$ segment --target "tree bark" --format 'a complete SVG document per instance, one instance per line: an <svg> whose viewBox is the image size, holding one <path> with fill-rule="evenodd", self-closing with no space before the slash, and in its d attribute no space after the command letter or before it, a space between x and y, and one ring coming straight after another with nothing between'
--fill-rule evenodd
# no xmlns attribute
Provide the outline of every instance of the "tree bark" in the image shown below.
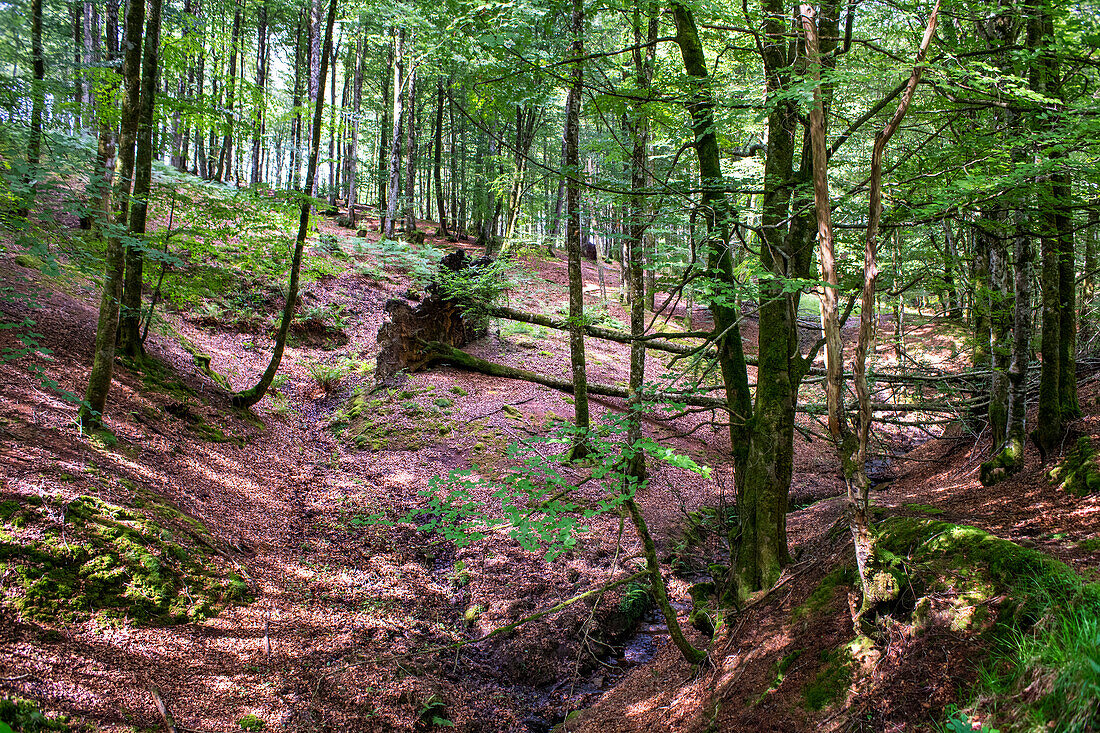
<svg viewBox="0 0 1100 733"><path fill-rule="evenodd" d="M442 180L442 139L444 100L444 81L441 75L437 80L437 103L435 127L433 171L435 182L435 190L439 228L439 234L444 237L450 237L445 208L445 195ZM454 182L452 177L452 187Z"/></svg>
<svg viewBox="0 0 1100 733"><path fill-rule="evenodd" d="M217 181L222 182L233 175L233 127L234 103L236 87L237 58L242 16L241 0L234 3L235 8L230 40L228 71L229 76L226 90L225 117L222 146L219 155L218 162Z"/></svg>
<svg viewBox="0 0 1100 733"><path fill-rule="evenodd" d="M31 99L32 106L27 151L28 169L24 177L24 183L27 188L26 199L21 209L21 215L26 217L37 193L38 169L40 164L45 96L45 64L42 37L43 13L42 0L31 0L31 54L32 64Z"/></svg>
<svg viewBox="0 0 1100 733"><path fill-rule="evenodd" d="M382 229L386 238L393 238L400 188L400 173L404 116L403 112L405 79L405 56L406 31L403 27L396 30L394 45L391 136L389 155L389 173L385 215Z"/></svg>
<svg viewBox="0 0 1100 733"><path fill-rule="evenodd" d="M258 93L255 98L257 102L253 123L253 132L251 158L251 169L250 184L257 187L262 181L262 151L261 144L265 126L266 88L268 61L268 28L267 19L268 9L266 0L260 4L257 13L257 47L255 72L257 89Z"/></svg>
<svg viewBox="0 0 1100 733"><path fill-rule="evenodd" d="M141 41L145 12L145 0L130 0L127 6L122 77L125 91L120 115L121 125L119 140L119 171L114 202L118 211L114 230L108 235L105 277L99 312L92 366L84 403L79 410L80 423L87 429L100 428L112 380L125 264L125 251L119 230L125 230L129 218L131 185L135 162L135 142L140 111Z"/></svg>
<svg viewBox="0 0 1100 733"><path fill-rule="evenodd" d="M405 198L405 230L411 233L417 230L416 199L417 146L416 113L416 67L410 57L406 77L407 96L406 111L407 122L406 131ZM410 49L415 49L415 38L413 30L408 30L408 45Z"/></svg>
<svg viewBox="0 0 1100 733"><path fill-rule="evenodd" d="M141 305L143 281L144 239L152 180L154 110L156 100L162 0L149 0L141 83L139 120L137 133L133 192L130 205L129 229L131 241L126 250L126 269L124 291L122 297L118 348L126 356L139 357L144 353L140 337Z"/></svg>
<svg viewBox="0 0 1100 733"><path fill-rule="evenodd" d="M292 262L286 302L282 316L271 361L256 385L249 389L233 395L232 401L235 406L251 407L262 399L277 373L285 347L287 337L297 304L300 268L307 235L318 163L324 104L324 96L318 88L315 98L309 160L300 213L299 225ZM337 0L330 0L324 34L324 40L319 65L320 78L325 78L332 49L332 38Z"/></svg>
<svg viewBox="0 0 1100 733"><path fill-rule="evenodd" d="M569 53L571 59L570 84L566 105L566 173L569 177L567 184L567 233L571 372L574 398L576 432L570 454L571 459L583 458L588 453L587 432L590 427L584 335L584 315L581 234L579 137L581 98L583 91L583 65L580 59L583 55L584 9L583 0L572 0L571 31L572 37Z"/></svg>

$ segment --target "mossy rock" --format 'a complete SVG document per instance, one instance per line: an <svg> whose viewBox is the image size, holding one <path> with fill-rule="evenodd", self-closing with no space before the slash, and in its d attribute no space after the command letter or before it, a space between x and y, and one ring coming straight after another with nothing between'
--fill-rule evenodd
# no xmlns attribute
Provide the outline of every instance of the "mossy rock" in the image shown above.
<svg viewBox="0 0 1100 733"><path fill-rule="evenodd" d="M1062 462L1048 473L1049 478L1061 488L1076 496L1083 496L1100 492L1100 465L1098 465L1098 452L1092 445L1089 436L1080 437L1073 449L1069 451Z"/></svg>
<svg viewBox="0 0 1100 733"><path fill-rule="evenodd" d="M1001 729L1083 731L1100 729L1100 709L1094 704L1100 690L1100 637L1096 633L1095 619L1100 615L1100 584L1084 582L1069 566L1036 550L1025 548L976 528L934 520L896 517L881 525L877 550L902 556L909 580L921 590L912 611L912 623L917 633L933 625L948 626L953 633L983 634L992 649L979 674L980 688L973 692L978 700L998 700L996 711Z"/></svg>
<svg viewBox="0 0 1100 733"><path fill-rule="evenodd" d="M182 531L193 546L185 550L171 530L140 513L88 496L80 496L67 506L63 528L46 519L44 513L35 513L36 531L16 535L0 534L0 559L6 560L15 577L16 592L4 599L27 619L42 622L76 622L98 613L110 618L125 619L141 625L165 625L213 617L227 604L247 599L248 588L237 574L222 569L212 556L198 545L212 545L207 531Z"/></svg>

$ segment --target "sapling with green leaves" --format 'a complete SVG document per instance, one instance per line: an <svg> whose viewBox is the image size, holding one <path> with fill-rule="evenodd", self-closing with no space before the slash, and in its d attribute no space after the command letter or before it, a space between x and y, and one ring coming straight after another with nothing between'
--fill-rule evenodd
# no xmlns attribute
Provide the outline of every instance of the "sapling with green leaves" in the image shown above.
<svg viewBox="0 0 1100 733"><path fill-rule="evenodd" d="M639 453L682 470L708 476L709 468L649 438L625 440L631 429L628 416L610 415L601 427L585 431L589 451L583 463L565 461L577 441L576 426L564 425L551 435L535 437L508 446L509 465L489 479L471 470L453 471L444 476L433 477L424 491L425 504L410 511L398 521L416 524L422 532L434 533L462 547L504 531L526 551L542 551L548 562L577 547L579 536L591 530L587 522L609 513L629 515L644 550L647 574L655 601L665 617L672 640L688 662L699 665L707 658L705 652L693 646L683 633L669 599L655 544L635 495L648 484L631 470ZM586 474L578 480L572 476L579 470ZM567 463L571 476L562 472Z"/></svg>

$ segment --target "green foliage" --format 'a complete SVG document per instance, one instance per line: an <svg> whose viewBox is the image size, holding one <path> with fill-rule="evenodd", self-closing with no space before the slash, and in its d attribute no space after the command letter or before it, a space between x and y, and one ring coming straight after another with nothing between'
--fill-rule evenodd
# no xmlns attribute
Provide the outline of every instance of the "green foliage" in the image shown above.
<svg viewBox="0 0 1100 733"><path fill-rule="evenodd" d="M324 390L329 391L339 386L339 385L346 375L346 369L344 364L339 363L333 364L316 361L308 361L307 368L313 380Z"/></svg>
<svg viewBox="0 0 1100 733"><path fill-rule="evenodd" d="M6 730L10 733L38 733L42 731L58 731L64 733L74 733L78 731L91 730L88 726L73 724L67 716L47 716L41 711L38 702L17 696L0 697L0 733Z"/></svg>
<svg viewBox="0 0 1100 733"><path fill-rule="evenodd" d="M422 702L417 718L424 723L431 726L449 727L453 727L454 723L445 717L445 703L437 694L431 694Z"/></svg>
<svg viewBox="0 0 1100 733"><path fill-rule="evenodd" d="M984 724L974 721L964 712L955 709L949 711L949 715L943 727L943 733L999 733L999 731Z"/></svg>
<svg viewBox="0 0 1100 733"><path fill-rule="evenodd" d="M583 522L605 512L616 512L638 489L637 481L624 470L630 459L638 450L678 468L704 473L709 470L647 438L628 446L622 439L627 429L625 416L609 415L607 424L585 435L590 451L587 461L588 478L584 484L599 487L597 499L581 499L574 494L578 487L560 470L577 438L575 427L563 425L547 437L536 437L508 446L509 465L489 480L472 471L452 471L446 476L434 476L421 494L427 500L424 506L410 511L401 521L416 524L421 531L438 534L462 547L486 537L492 532L503 529L527 551L542 550L551 561L576 545L579 535L589 530Z"/></svg>
<svg viewBox="0 0 1100 733"><path fill-rule="evenodd" d="M643 618L654 606L654 600L650 582L646 580L638 580L627 584L624 588L622 597L619 603L619 610L624 614L626 625L631 627Z"/></svg>

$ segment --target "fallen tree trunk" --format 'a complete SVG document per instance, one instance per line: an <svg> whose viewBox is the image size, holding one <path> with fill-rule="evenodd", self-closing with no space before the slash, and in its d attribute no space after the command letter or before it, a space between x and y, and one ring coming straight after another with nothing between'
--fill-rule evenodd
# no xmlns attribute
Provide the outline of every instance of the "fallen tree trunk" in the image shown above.
<svg viewBox="0 0 1100 733"><path fill-rule="evenodd" d="M440 342L421 342L421 368L437 362L445 362L457 367L491 376L528 381L572 394L573 387L571 380L561 379L506 365L481 359L461 350ZM928 412L954 414L958 412L960 406L942 402L924 402L907 404L873 403L873 412ZM695 394L669 393L646 395L652 400L678 403L696 407L726 410L727 406L724 399ZM627 399L628 393L626 388L590 383L588 391L594 395ZM824 414L826 405L807 403L796 406L796 411L813 414Z"/></svg>
<svg viewBox="0 0 1100 733"><path fill-rule="evenodd" d="M505 306L496 305L488 308L488 316L497 317L565 331L569 331L569 325L563 320L557 320L545 315L521 311ZM698 352L700 347L677 344L666 339L652 338L644 338L645 348L683 355ZM586 335L625 344L633 343L634 339L629 333L587 324L584 328ZM710 334L692 333L690 334L675 334L679 337L706 337Z"/></svg>
<svg viewBox="0 0 1100 733"><path fill-rule="evenodd" d="M573 388L571 381L547 376L533 372L481 359L461 350L440 342L429 342L424 344L422 353L428 358L424 362L444 361L458 367L493 376L527 381L539 384L572 394ZM725 409L727 404L724 399L693 395L658 393L650 397L662 401L670 401L698 407ZM589 383L588 390L589 394L626 399L629 391L624 388Z"/></svg>

